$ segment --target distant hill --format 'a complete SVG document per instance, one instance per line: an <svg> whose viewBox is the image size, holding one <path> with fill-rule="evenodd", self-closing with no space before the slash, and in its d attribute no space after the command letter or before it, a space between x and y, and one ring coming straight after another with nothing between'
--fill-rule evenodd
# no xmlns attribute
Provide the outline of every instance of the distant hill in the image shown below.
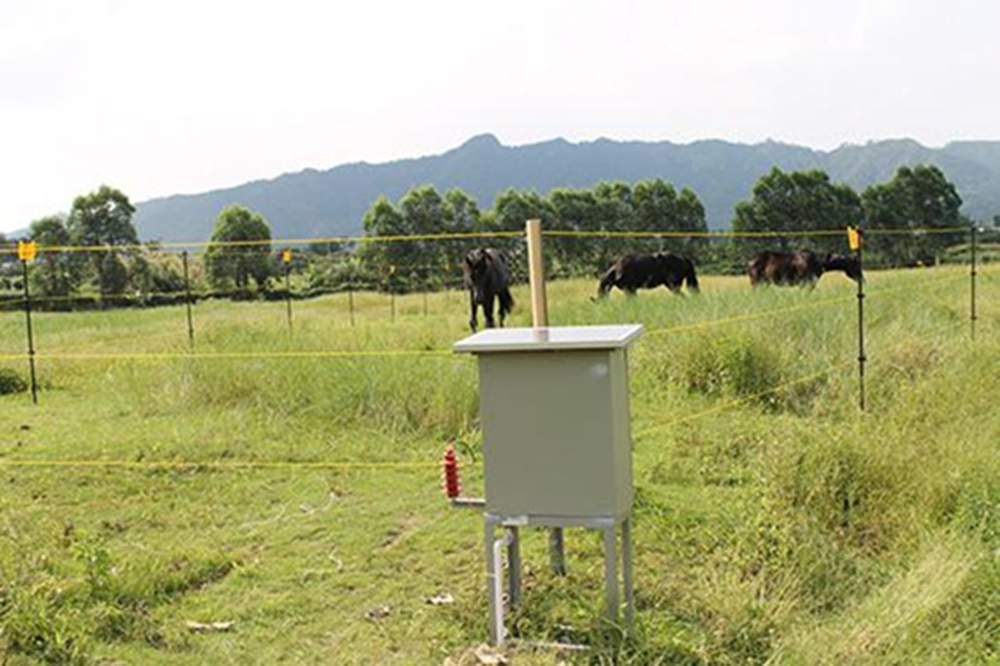
<svg viewBox="0 0 1000 666"><path fill-rule="evenodd" d="M260 212L270 223L276 238L303 238L360 234L363 214L382 193L395 202L413 186L432 184L442 191L458 186L476 199L483 209L491 207L497 193L508 187L537 190L542 195L556 187L590 187L602 180L634 181L660 176L678 187L691 186L705 206L710 229L728 229L735 203L747 199L756 180L775 166L785 170L819 168L860 191L872 183L890 179L900 165L937 164L956 185L964 201L963 212L974 219L987 220L1000 213L1000 141L967 141L951 143L940 149L929 148L909 139L879 141L861 145L846 145L829 152L769 141L751 146L710 139L682 145L669 142L621 142L604 139L574 144L562 139L515 147L502 145L495 137L486 133L440 155L376 164L361 163L341 165L325 171L312 169L211 192L166 197L139 203L135 223L143 240L198 241L210 238L216 216L224 206L237 203Z"/></svg>

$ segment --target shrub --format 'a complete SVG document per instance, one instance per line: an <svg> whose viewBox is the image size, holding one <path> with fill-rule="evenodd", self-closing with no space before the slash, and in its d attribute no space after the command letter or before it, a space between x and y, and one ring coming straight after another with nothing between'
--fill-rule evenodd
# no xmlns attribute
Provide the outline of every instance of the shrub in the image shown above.
<svg viewBox="0 0 1000 666"><path fill-rule="evenodd" d="M747 335L717 335L712 337L700 336L678 359L678 369L679 377L687 389L713 396L731 395L744 398L754 396L763 404L773 404L775 397L767 392L779 385L782 379L782 358L775 348Z"/></svg>
<svg viewBox="0 0 1000 666"><path fill-rule="evenodd" d="M28 390L29 383L14 369L5 367L0 367L0 395L4 395L24 392Z"/></svg>

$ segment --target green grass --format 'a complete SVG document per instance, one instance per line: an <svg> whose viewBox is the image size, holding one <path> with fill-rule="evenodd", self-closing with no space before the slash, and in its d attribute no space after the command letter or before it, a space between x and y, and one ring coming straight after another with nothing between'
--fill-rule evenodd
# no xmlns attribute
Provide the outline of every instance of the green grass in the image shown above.
<svg viewBox="0 0 1000 666"><path fill-rule="evenodd" d="M8 663L282 663L409 664L472 663L467 651L487 637L481 517L449 509L441 496L438 464L445 441L457 440L469 494L481 493L476 364L461 356L294 357L289 352L371 350L446 350L466 332L466 297L450 292L423 296L389 297L357 293L352 327L345 294L294 303L294 331L288 330L283 303L200 302L194 309L196 353L274 353L260 358L185 358L188 342L184 308L36 315L41 384L39 407L22 391L0 396L0 657ZM1000 273L981 269L977 343L969 343L967 269L957 267L870 273L866 287L868 412L857 411L857 324L853 282L832 274L814 290L749 288L744 279L705 277L700 296L674 297L662 290L593 303L594 281L560 281L548 286L553 325L642 322L648 330L630 357L636 493L635 524L638 625L627 634L601 620L602 544L597 533L568 530L569 577L555 578L546 569L546 534L533 530L525 536L525 605L510 617L510 628L527 639L586 642L591 651L564 655L521 647L514 663L743 664L996 663L1000 649L1000 508L1000 411L996 410ZM24 359L1 358L24 350L23 314L0 312L0 371L26 377ZM130 466L11 466L11 461L116 461ZM186 622L233 621L230 632L200 634L187 631ZM529 324L528 292L519 286L512 326ZM425 600L441 591L454 595L456 604L436 607ZM291 464L256 468L214 466L247 461ZM132 358L59 358L63 355L119 354ZM206 463L198 467L154 466L171 460Z"/></svg>

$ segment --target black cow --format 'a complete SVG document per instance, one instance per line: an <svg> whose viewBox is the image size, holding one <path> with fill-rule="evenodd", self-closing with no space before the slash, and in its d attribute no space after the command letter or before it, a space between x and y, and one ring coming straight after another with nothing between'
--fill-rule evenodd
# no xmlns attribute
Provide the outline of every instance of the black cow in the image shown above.
<svg viewBox="0 0 1000 666"><path fill-rule="evenodd" d="M510 276L503 253L493 248L480 248L471 251L466 255L463 268L464 283L470 294L470 328L474 333L477 329L477 306L482 306L487 329L495 327L494 314L494 299L499 300L499 310L500 326L502 327L506 317L512 310L514 302L509 290Z"/></svg>
<svg viewBox="0 0 1000 666"><path fill-rule="evenodd" d="M672 293L678 293L683 283L689 290L697 292L699 287L693 262L688 258L668 252L659 252L651 254L628 254L616 260L601 278L597 294L599 298L607 296L612 287L617 287L632 296L639 288L655 288L662 285L667 287Z"/></svg>
<svg viewBox="0 0 1000 666"><path fill-rule="evenodd" d="M763 284L814 286L824 272L841 271L854 281L863 280L861 265L857 257L833 254L816 254L810 250L792 252L777 252L767 251L759 253L748 265L748 272L751 284L755 286Z"/></svg>

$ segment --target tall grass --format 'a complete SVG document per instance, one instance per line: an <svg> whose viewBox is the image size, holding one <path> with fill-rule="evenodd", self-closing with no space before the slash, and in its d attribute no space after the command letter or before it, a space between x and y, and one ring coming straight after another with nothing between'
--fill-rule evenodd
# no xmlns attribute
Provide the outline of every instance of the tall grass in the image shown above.
<svg viewBox="0 0 1000 666"><path fill-rule="evenodd" d="M0 460L216 461L426 463L426 467L316 470L296 467L221 471L215 468L4 468L0 511L0 655L31 662L256 663L438 663L461 656L486 635L479 517L447 510L438 496L436 463L445 439L460 442L469 495L481 492L476 363L463 355L289 357L289 351L445 351L466 331L465 299L454 293L423 296L399 297L393 319L385 297L356 294L354 327L343 294L295 304L294 327L289 333L282 303L200 303L195 310L195 349L189 358L184 309L38 315L37 330L44 389L37 409L23 392L0 397ZM601 618L601 542L592 533L569 531L570 577L557 579L546 572L544 536L526 535L525 605L510 618L515 636L588 643L591 651L563 657L526 648L516 653L516 663L742 664L751 663L983 663L998 657L997 549L1000 545L1000 431L996 285L983 276L978 343L968 344L966 285L962 268L870 273L866 298L869 412L857 411L857 324L853 282L827 276L816 290L750 289L742 279L706 277L699 296L675 297L661 291L591 303L592 281L560 281L550 285L551 320L557 325L642 322L648 330L630 355L636 494L635 521L638 624L631 633ZM235 635L192 636L183 628L185 621L236 620ZM0 350L18 350L23 318L0 314ZM176 353L176 358L59 358L59 353ZM527 293L519 286L513 325L527 325ZM452 607L429 607L424 599L444 590L457 597ZM257 352L257 358L208 358L198 354ZM23 376L19 362L2 362Z"/></svg>

